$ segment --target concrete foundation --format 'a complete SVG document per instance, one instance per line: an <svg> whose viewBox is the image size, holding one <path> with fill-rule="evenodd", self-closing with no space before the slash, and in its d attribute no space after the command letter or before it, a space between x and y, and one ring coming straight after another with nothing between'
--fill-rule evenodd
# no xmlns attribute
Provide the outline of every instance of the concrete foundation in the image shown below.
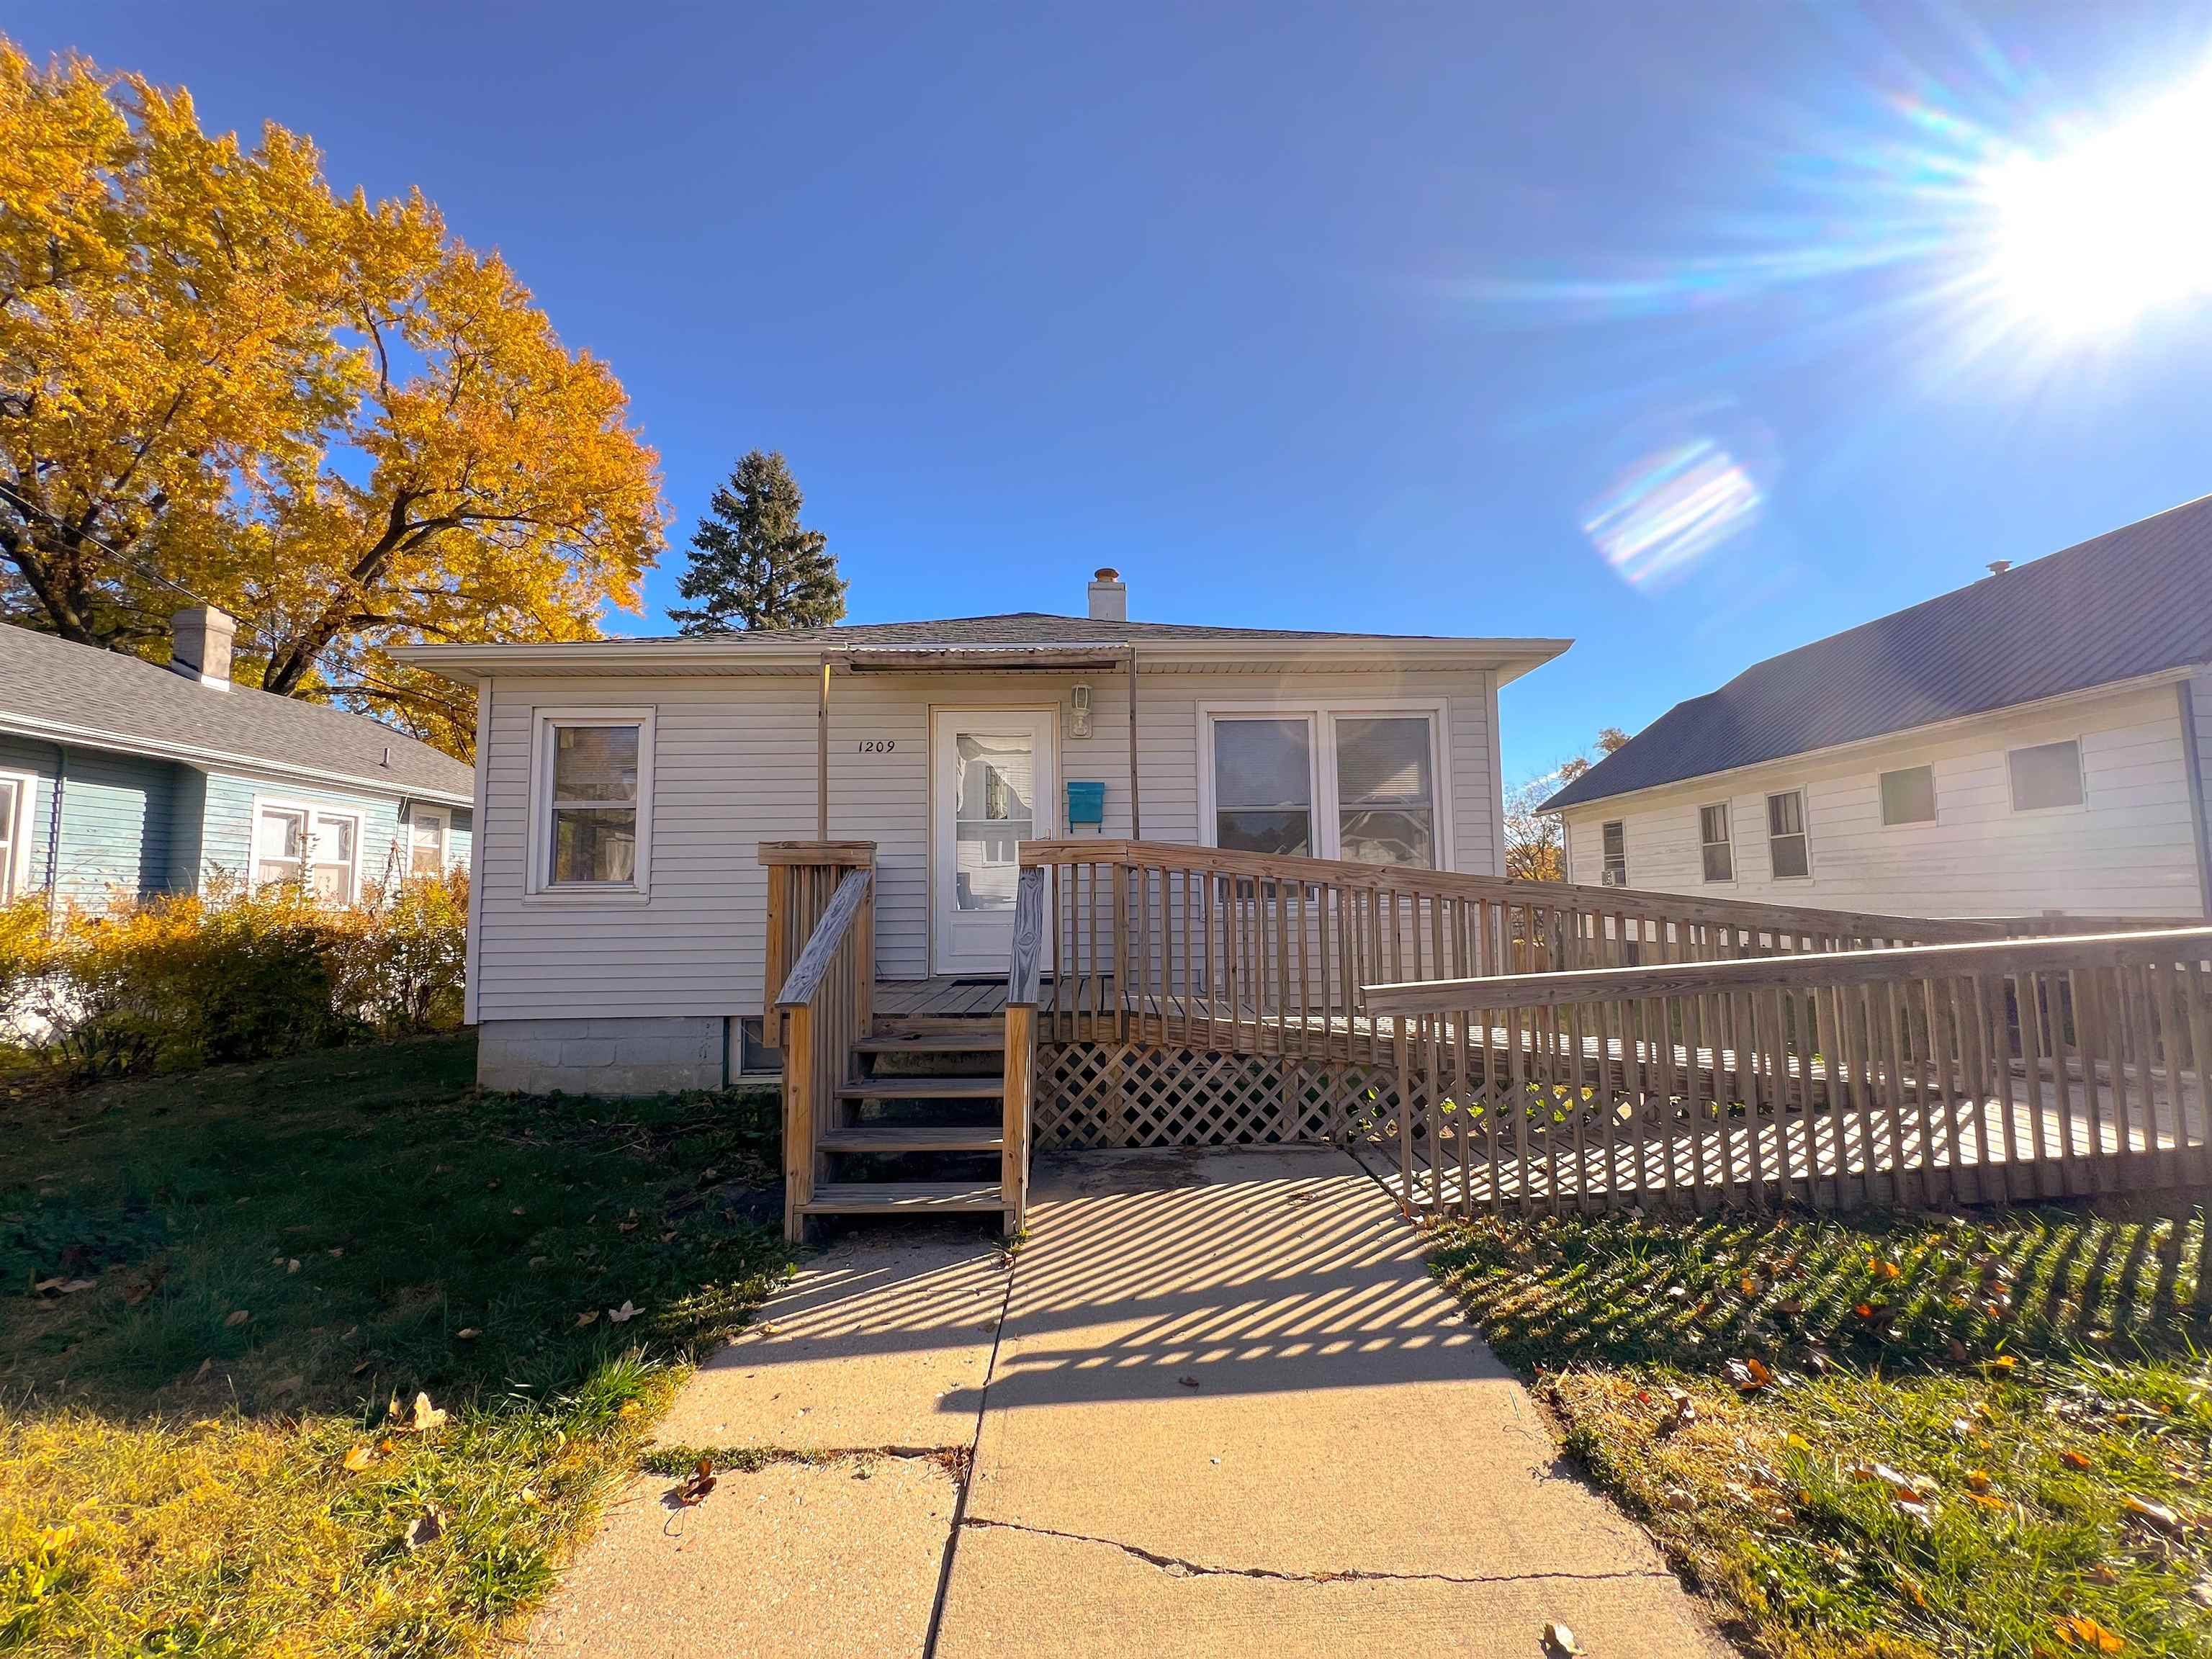
<svg viewBox="0 0 2212 1659"><path fill-rule="evenodd" d="M483 1022L478 1030L478 1084L485 1089L610 1096L641 1096L725 1086L728 1020L713 1016L501 1020Z"/></svg>

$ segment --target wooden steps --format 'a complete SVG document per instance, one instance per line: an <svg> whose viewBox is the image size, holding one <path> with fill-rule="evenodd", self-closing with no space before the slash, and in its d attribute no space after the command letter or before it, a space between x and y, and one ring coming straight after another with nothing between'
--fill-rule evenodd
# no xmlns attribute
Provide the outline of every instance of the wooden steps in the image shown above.
<svg viewBox="0 0 2212 1659"><path fill-rule="evenodd" d="M817 1185L812 1200L799 1206L802 1214L928 1213L1000 1212L1006 1208L1000 1187L995 1183L982 1185L963 1182L830 1182Z"/></svg>
<svg viewBox="0 0 2212 1659"><path fill-rule="evenodd" d="M1005 1043L1004 1024L981 1021L964 1021L958 1024L975 1030L953 1030L899 1025L861 1039L854 1044L854 1052L864 1054L952 1054L971 1053L1003 1053Z"/></svg>
<svg viewBox="0 0 2212 1659"><path fill-rule="evenodd" d="M993 1100L1003 1098L1003 1082L1001 1077L938 1076L874 1076L846 1081L837 1091L842 1100L904 1100L924 1101Z"/></svg>
<svg viewBox="0 0 2212 1659"><path fill-rule="evenodd" d="M823 1151L862 1153L949 1152L999 1153L1005 1146L1003 1127L999 1123L975 1126L870 1124L826 1130L817 1136L817 1146Z"/></svg>

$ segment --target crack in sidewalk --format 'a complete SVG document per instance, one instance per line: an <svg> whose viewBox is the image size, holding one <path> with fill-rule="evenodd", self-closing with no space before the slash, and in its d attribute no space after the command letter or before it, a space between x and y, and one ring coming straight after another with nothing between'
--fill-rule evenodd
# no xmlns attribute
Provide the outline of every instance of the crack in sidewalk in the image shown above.
<svg viewBox="0 0 2212 1659"><path fill-rule="evenodd" d="M1595 1582L1666 1579L1672 1583L1672 1574L1662 1570L1626 1570L1579 1572L1549 1571L1462 1576L1431 1572L1395 1572L1355 1569L1327 1572L1305 1572L1262 1567L1214 1565L1159 1553L1121 1540L967 1515L959 1522L960 1527L997 1528L1114 1548L1167 1571L1187 1577L1228 1576L1282 1582L1311 1583L1358 1582L1437 1583L1472 1586L1553 1581Z"/></svg>

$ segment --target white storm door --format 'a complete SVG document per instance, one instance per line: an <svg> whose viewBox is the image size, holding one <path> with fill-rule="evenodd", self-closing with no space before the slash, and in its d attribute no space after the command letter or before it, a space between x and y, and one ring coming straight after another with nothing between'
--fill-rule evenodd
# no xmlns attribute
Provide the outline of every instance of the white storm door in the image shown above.
<svg viewBox="0 0 2212 1659"><path fill-rule="evenodd" d="M931 890L932 972L953 975L1003 975L1008 968L1019 869L1016 853L1020 842L1051 836L1054 822L1056 709L939 710L933 715L931 757L932 867Z"/></svg>

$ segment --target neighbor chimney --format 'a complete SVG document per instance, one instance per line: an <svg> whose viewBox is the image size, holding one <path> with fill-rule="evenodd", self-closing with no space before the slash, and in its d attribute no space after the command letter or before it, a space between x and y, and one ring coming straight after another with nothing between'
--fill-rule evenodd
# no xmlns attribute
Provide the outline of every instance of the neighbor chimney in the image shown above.
<svg viewBox="0 0 2212 1659"><path fill-rule="evenodd" d="M2002 575L2012 568L2012 562L2008 560L1996 560L1989 562L1986 568L1991 575Z"/></svg>
<svg viewBox="0 0 2212 1659"><path fill-rule="evenodd" d="M1088 615L1091 619L1121 621L1127 620L1127 588L1117 570L1111 567L1097 569L1088 588Z"/></svg>
<svg viewBox="0 0 2212 1659"><path fill-rule="evenodd" d="M170 665L175 672L208 686L228 690L232 684L230 673L236 621L227 613L213 606L204 605L176 612L172 619L173 650Z"/></svg>

